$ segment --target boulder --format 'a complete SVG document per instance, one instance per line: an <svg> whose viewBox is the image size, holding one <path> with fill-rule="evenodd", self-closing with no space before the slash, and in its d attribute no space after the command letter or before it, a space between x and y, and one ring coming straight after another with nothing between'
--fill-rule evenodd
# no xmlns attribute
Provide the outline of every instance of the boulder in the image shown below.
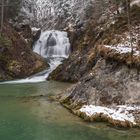
<svg viewBox="0 0 140 140"><path fill-rule="evenodd" d="M0 80L9 80L13 79L24 78L36 73L43 70L47 67L46 62L38 55L34 53L33 52L30 46L24 39L22 35L21 35L17 32L9 25L8 24L4 26L3 31L0 36L0 72L1 70Z"/></svg>

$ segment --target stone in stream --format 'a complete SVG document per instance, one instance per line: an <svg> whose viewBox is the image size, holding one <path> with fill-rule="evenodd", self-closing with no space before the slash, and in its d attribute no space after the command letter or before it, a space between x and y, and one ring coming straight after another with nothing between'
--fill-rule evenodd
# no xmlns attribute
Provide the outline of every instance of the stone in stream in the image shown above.
<svg viewBox="0 0 140 140"><path fill-rule="evenodd" d="M53 33L51 33L48 38L47 41L47 45L46 43L47 47L50 46L55 46L57 43L55 37L51 34Z"/></svg>

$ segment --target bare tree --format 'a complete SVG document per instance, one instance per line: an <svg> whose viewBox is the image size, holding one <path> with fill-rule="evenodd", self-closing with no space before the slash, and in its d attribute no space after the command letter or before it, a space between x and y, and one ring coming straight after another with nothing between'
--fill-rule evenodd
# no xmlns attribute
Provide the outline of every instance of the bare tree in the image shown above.
<svg viewBox="0 0 140 140"><path fill-rule="evenodd" d="M126 0L127 14L128 24L128 28L130 40L131 53L131 57L133 57L133 50L134 52L133 47L132 36L131 23L130 10L130 0Z"/></svg>

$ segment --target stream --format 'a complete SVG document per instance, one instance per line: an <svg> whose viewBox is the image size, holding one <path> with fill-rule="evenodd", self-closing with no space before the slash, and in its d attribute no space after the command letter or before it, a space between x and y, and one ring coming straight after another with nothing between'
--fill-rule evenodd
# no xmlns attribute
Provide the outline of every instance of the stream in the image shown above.
<svg viewBox="0 0 140 140"><path fill-rule="evenodd" d="M46 31L41 34L39 39L36 43L33 51L44 57L48 62L51 67L43 71L30 77L24 79L4 82L0 84L0 140L120 140L139 140L140 136L139 129L131 129L129 130L117 129L110 127L106 124L102 123L91 123L85 122L81 119L79 117L75 116L66 109L61 106L58 102L51 101L49 97L53 95L64 93L66 89L70 87L72 84L50 81L46 81L49 74L69 56L70 52L70 45L69 40L66 32L54 31Z"/></svg>
<svg viewBox="0 0 140 140"><path fill-rule="evenodd" d="M140 136L139 129L134 129L136 128L125 130L121 129L117 129L110 127L106 124L102 123L91 123L85 122L81 119L71 113L66 109L61 106L58 102L53 102L49 100L49 96L57 94L62 93L69 87L71 86L71 84L56 82L50 81L52 82L46 82L30 84L6 84L0 85L0 140L120 140L139 140Z"/></svg>

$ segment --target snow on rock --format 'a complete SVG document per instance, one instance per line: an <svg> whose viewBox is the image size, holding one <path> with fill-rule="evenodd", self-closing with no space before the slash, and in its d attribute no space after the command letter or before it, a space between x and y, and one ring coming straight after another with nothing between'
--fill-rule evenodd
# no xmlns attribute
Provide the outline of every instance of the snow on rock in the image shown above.
<svg viewBox="0 0 140 140"><path fill-rule="evenodd" d="M105 45L104 46L104 47L112 49L117 51L118 53L123 54L131 53L132 52L132 48L129 47L125 44L119 44L115 46ZM140 56L140 51L139 51L134 48L133 49L133 55L138 56Z"/></svg>
<svg viewBox="0 0 140 140"><path fill-rule="evenodd" d="M21 5L22 3L22 7L21 7L19 15L18 14L19 19L22 19L22 23L27 24L29 24L32 20L33 22L34 17L35 18L33 13L33 9L34 3L35 0L22 0Z"/></svg>
<svg viewBox="0 0 140 140"><path fill-rule="evenodd" d="M136 5L140 6L140 0L133 0L130 5L132 5L130 6Z"/></svg>
<svg viewBox="0 0 140 140"><path fill-rule="evenodd" d="M32 32L36 32L40 30L40 28L33 27L31 28Z"/></svg>
<svg viewBox="0 0 140 140"><path fill-rule="evenodd" d="M48 29L61 28L65 28L70 24L74 25L75 26L80 24L84 22L89 19L90 16L94 16L93 17L97 16L96 12L92 12L91 10L97 11L95 10L101 11L101 13L99 15L101 14L103 9L107 9L105 7L106 3L110 0L101 1L95 0L23 0L22 5L21 11L21 15L24 17L25 15L25 19L28 19L33 26L40 27L44 30ZM95 14L95 15L92 14L96 13Z"/></svg>
<svg viewBox="0 0 140 140"><path fill-rule="evenodd" d="M116 44L112 45L104 45L104 47L112 49L117 51L118 53L123 54L131 53L132 51L132 47L133 49L133 55L136 56L140 56L139 43L140 33L139 35L140 27L140 26L134 26L133 28L132 26L131 38L129 32L125 32L120 35L116 35L116 38L119 38L121 41Z"/></svg>
<svg viewBox="0 0 140 140"><path fill-rule="evenodd" d="M139 107L125 106L126 105L121 106L121 105L114 108L109 108L100 106L88 105L84 105L80 110L80 112L84 113L89 117L93 117L97 115L102 115L106 116L108 119L124 122L129 122L133 124L134 125L136 125L135 118L131 112L135 112L133 111L140 109Z"/></svg>
<svg viewBox="0 0 140 140"><path fill-rule="evenodd" d="M36 36L39 31L41 32L41 28L32 27L31 30L33 35ZM38 33L38 35L39 35L39 34Z"/></svg>
<svg viewBox="0 0 140 140"><path fill-rule="evenodd" d="M34 8L36 12L36 18L37 22L41 24L41 26L47 26L46 23L44 20L54 24L58 19L65 19L66 22L79 20L85 13L85 8L91 1L95 1L93 0L86 0L88 1L82 0L65 0L61 1L51 0L35 0L33 9ZM51 26L52 26L52 24L50 25ZM49 25L48 23L47 24Z"/></svg>

